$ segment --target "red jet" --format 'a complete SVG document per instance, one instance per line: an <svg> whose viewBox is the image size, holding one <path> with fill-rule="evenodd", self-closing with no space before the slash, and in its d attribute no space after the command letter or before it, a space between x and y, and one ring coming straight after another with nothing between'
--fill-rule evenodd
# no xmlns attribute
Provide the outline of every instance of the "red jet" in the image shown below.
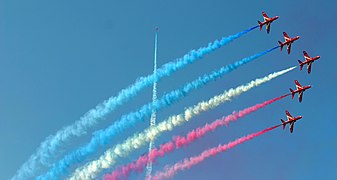
<svg viewBox="0 0 337 180"><path fill-rule="evenodd" d="M303 102L302 101L303 92L308 89L311 88L311 85L305 86L301 86L299 82L296 80L295 79L296 89L295 91L290 88L291 93L292 95L292 99L293 99L295 94L298 93L299 93L299 102Z"/></svg>
<svg viewBox="0 0 337 180"><path fill-rule="evenodd" d="M281 119L282 125L283 125L283 129L285 129L287 123L288 125L290 122L290 131L292 134L294 127L294 123L298 120L302 118L302 116L293 117L289 112L290 111L285 110L287 111L285 111L287 116L287 121L285 121Z"/></svg>
<svg viewBox="0 0 337 180"><path fill-rule="evenodd" d="M283 46L286 45L287 45L287 50L288 54L290 54L291 46L292 43L300 38L299 36L293 37L295 38L291 38L286 34L288 33L284 32L283 33L285 40L285 42L283 43L280 41L277 42L280 44L281 50L282 51Z"/></svg>
<svg viewBox="0 0 337 180"><path fill-rule="evenodd" d="M299 59L298 61L300 65L300 69L301 71L303 67L306 63L307 65L308 73L309 75L311 71L311 67L312 63L320 58L320 56L312 57L309 56L306 51L303 51L304 56L305 58L305 62L301 62Z"/></svg>
<svg viewBox="0 0 337 180"><path fill-rule="evenodd" d="M262 22L258 21L260 28L260 32L262 29L263 25L267 24L266 25L266 30L269 35L270 30L270 26L272 22L279 18L278 16L272 17L274 18L269 18L265 12L262 12L263 18L264 18L264 22Z"/></svg>

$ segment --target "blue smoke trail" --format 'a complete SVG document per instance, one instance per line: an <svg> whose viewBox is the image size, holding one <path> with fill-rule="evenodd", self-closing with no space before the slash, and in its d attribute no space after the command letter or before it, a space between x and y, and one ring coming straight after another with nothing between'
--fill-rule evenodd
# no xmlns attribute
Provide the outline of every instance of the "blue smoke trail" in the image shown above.
<svg viewBox="0 0 337 180"><path fill-rule="evenodd" d="M38 179L52 179L57 177L65 173L68 168L73 164L82 162L86 157L92 154L97 150L99 146L103 146L107 144L116 135L120 133L130 127L134 125L138 122L144 120L145 117L149 117L151 114L153 109L157 111L170 105L177 101L188 94L190 92L205 85L210 82L220 78L221 76L234 70L241 66L254 60L280 47L278 46L262 52L243 59L232 64L230 64L221 68L217 71L213 71L212 73L201 76L197 79L189 83L180 89L174 90L169 93L165 94L162 98L153 103L149 103L143 106L138 110L122 116L120 120L117 121L110 126L104 130L100 130L95 132L91 140L87 145L83 146L67 155L62 159L55 164L53 166L46 174L39 177Z"/></svg>
<svg viewBox="0 0 337 180"><path fill-rule="evenodd" d="M138 92L164 77L170 76L172 73L201 58L205 55L227 44L240 37L257 28L258 26L253 27L233 35L225 37L220 40L216 40L212 43L209 43L208 46L200 48L197 50L192 50L187 54L173 62L166 63L154 74L139 78L135 83L127 88L120 91L117 96L110 98L89 111L77 121L73 124L63 128L56 133L55 135L47 137L44 142L41 143L35 154L31 155L27 162L23 164L12 179L26 179L37 173L39 166L50 166L50 162L57 152L60 147L74 137L80 136L86 133L87 129L98 123L98 121L114 110L117 107L123 104L138 94Z"/></svg>

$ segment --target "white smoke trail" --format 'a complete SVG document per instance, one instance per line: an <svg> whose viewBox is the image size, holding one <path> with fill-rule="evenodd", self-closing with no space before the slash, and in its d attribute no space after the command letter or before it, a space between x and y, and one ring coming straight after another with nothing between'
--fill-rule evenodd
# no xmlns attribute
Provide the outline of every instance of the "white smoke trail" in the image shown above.
<svg viewBox="0 0 337 180"><path fill-rule="evenodd" d="M156 74L157 63L157 59L158 43L158 29L156 28L155 38L155 42L154 59L154 70L153 74ZM153 108L150 120L150 127L152 127L156 125L156 110L154 109ZM146 177L150 177L152 172L152 162L149 161L147 164L146 169ZM154 82L153 87L153 93L152 102L154 103L157 99L157 82ZM154 146L154 141L150 141L148 150L150 153Z"/></svg>
<svg viewBox="0 0 337 180"><path fill-rule="evenodd" d="M255 60L260 57L269 53L278 48L278 46L269 49L264 51L242 59L233 63L222 67L218 70L202 76L200 76L195 80L184 85L182 88L174 90L164 95L158 100L154 103L148 103L144 105L137 110L124 115L118 120L113 123L108 127L104 129L99 130L93 133L91 140L87 144L82 146L67 154L52 166L48 171L48 172L38 177L37 179L46 180L52 178L56 179L63 174L67 173L67 169L71 166L82 161L97 151L97 149L103 146L118 134L124 131L134 125L140 121L145 117L151 115L153 109L160 110L171 105L187 95L190 92L194 90L202 87L208 83L212 81L216 80L220 78L224 75L231 72L244 65Z"/></svg>
<svg viewBox="0 0 337 180"><path fill-rule="evenodd" d="M152 74L138 79L135 83L120 91L117 96L113 96L89 111L78 120L71 125L67 126L56 132L56 134L48 137L43 141L37 149L36 152L29 157L28 161L23 164L13 177L12 179L18 179L18 180L30 178L35 175L41 166L45 166L49 167L54 159L53 158L58 151L65 143L69 142L72 138L80 136L86 133L88 129L96 124L108 114L137 95L142 89L151 85L156 81L164 77L170 76L174 72L192 63L215 50L220 48L240 37L257 28L259 26L255 26L248 29L227 37L224 37L220 40L216 40L203 47L196 50L192 50L181 58L179 58L175 61L164 64L161 68L157 69L156 74ZM53 171L51 176L55 177L58 172Z"/></svg>
<svg viewBox="0 0 337 180"><path fill-rule="evenodd" d="M179 126L188 121L195 116L199 115L202 112L204 112L214 108L227 101L229 101L233 98L251 89L271 80L292 70L296 68L296 66L290 68L276 72L270 74L262 78L256 79L244 85L239 86L235 88L232 88L222 94L215 96L207 101L200 102L196 105L189 107L181 114L171 116L166 120L161 122L155 126L149 128L140 133L135 134L127 139L122 143L117 145L113 148L108 149L99 159L88 163L84 166L75 170L74 174L70 178L71 180L86 179L95 178L97 174L104 169L108 168L115 164L117 159L121 157L125 157L135 150L141 147L147 143L156 139L160 135L164 132L173 130L173 128Z"/></svg>

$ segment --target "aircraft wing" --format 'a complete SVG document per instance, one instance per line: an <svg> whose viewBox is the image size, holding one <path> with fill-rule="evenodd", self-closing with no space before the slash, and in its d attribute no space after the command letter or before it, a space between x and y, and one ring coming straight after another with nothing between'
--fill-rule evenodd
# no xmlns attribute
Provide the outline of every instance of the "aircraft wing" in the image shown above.
<svg viewBox="0 0 337 180"><path fill-rule="evenodd" d="M288 54L290 54L291 48L291 44L292 43L288 44L287 49Z"/></svg>
<svg viewBox="0 0 337 180"><path fill-rule="evenodd" d="M262 12L262 14L264 18L265 21L269 19L269 18L265 12Z"/></svg>
<svg viewBox="0 0 337 180"><path fill-rule="evenodd" d="M311 71L311 68L312 62L310 62L310 64L309 62L307 68L308 70L309 75Z"/></svg>
<svg viewBox="0 0 337 180"><path fill-rule="evenodd" d="M307 53L306 51L303 51L304 56L306 60L307 60L311 58Z"/></svg>
<svg viewBox="0 0 337 180"><path fill-rule="evenodd" d="M287 119L289 120L290 119L294 117L288 112L290 111L286 110Z"/></svg>
<svg viewBox="0 0 337 180"><path fill-rule="evenodd" d="M291 122L290 127L290 131L292 134L294 127L294 122Z"/></svg>
<svg viewBox="0 0 337 180"><path fill-rule="evenodd" d="M283 33L285 40L290 40L290 37L286 34L288 33L284 32Z"/></svg>
<svg viewBox="0 0 337 180"><path fill-rule="evenodd" d="M304 91L300 91L299 94L299 102L302 102L303 92Z"/></svg>
<svg viewBox="0 0 337 180"><path fill-rule="evenodd" d="M270 27L271 23L270 22L266 24L266 29L268 34L270 31Z"/></svg>
<svg viewBox="0 0 337 180"><path fill-rule="evenodd" d="M295 82L296 86L297 89L301 89L302 87L302 86L297 80L293 81Z"/></svg>

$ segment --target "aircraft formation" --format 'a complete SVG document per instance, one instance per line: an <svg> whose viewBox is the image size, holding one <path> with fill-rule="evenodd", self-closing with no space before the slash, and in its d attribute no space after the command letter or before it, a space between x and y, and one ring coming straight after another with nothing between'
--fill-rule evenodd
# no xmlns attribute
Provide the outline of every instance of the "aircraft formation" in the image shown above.
<svg viewBox="0 0 337 180"><path fill-rule="evenodd" d="M182 113L171 116L157 124L150 122L151 126L120 141L109 148L104 147L121 133L141 122L147 117L154 117L153 113L170 106L191 92L213 81L266 54L279 48L282 52L283 47L287 45L287 54L291 54L291 45L301 37L297 36L292 38L284 31L284 42L279 41L277 46L236 61L210 73L202 75L195 80L187 83L183 86L165 94L152 102L145 104L137 109L121 116L118 120L111 123L107 128L98 130L92 133L91 140L66 154L58 160L52 159L56 155L61 155L60 148L70 142L73 138L86 134L89 129L117 108L133 98L143 89L155 83L160 79L169 76L174 72L192 63L208 54L255 29L262 29L266 25L266 33L270 33L272 23L280 17L276 16L271 18L262 11L264 22L259 21L252 27L238 33L222 38L196 50L192 50L182 57L167 63L157 69L155 64L154 73L137 79L135 83L120 91L117 96L112 96L83 115L81 119L49 136L41 144L37 151L22 166L12 179L28 179L39 174L40 167L45 167L49 169L35 178L41 180L57 179L68 174L70 179L94 179L109 168L116 166L115 170L103 176L105 180L116 179L120 176L127 178L131 171L139 172L149 163L155 162L154 160L195 141L218 127L227 126L229 122L234 121L270 104L291 95L293 100L298 93L298 101L302 102L304 92L312 87L309 85L303 86L295 79L296 90L290 89L290 93L246 108L214 121L191 131L184 136L174 136L172 140L153 149L139 157L138 160L119 168L116 164L120 158L126 157L136 150L156 139L165 132L171 131L176 127L180 126L202 113L212 109L246 92L251 89L293 70L296 66L276 72L230 89L205 101L201 101L185 109ZM278 127L283 126L283 130L288 123L292 134L294 130L294 124L303 116L292 116L289 111L285 109L287 120L281 119L281 124L247 135L229 143L206 150L198 156L177 163L170 169L164 168L162 176L160 171L151 178L156 179L157 175L164 178L173 176L178 171L197 164L202 160L233 147ZM307 52L303 51L305 61L298 60L300 71L307 64L307 74L311 73L312 64L320 58L320 56L310 57ZM96 154L99 148L108 148L99 158L94 158L87 162L88 158ZM157 32L155 38L155 63L157 48ZM70 174L69 167L79 166ZM78 166L81 162L86 164ZM156 27L156 32L160 29Z"/></svg>
<svg viewBox="0 0 337 180"><path fill-rule="evenodd" d="M320 59L320 56L310 57L306 51L303 51L303 53L305 60L304 62L298 60L300 66L300 70L302 70L304 65L307 65L307 71L310 75L312 63L317 60ZM285 42L278 41L280 47L281 52L285 44L287 47L287 53L290 54L291 50L291 45L301 37L297 36L292 38L285 32L283 32L283 37L284 35ZM311 88L311 85L303 86L296 80L294 80L296 86L296 90L290 89L291 94L293 99L295 94L298 93L298 96L299 102L302 102L302 99L304 91ZM263 23L258 20L259 27L261 32L263 26L266 25L266 30L269 35L270 29L270 27L271 23L279 18L279 16L277 16L270 18L268 16L265 12L261 12L264 19ZM294 123L298 120L302 118L302 116L293 117L289 112L290 111L286 110L287 120L288 121L281 120L283 126L283 130L285 128L286 124L290 124L290 131L292 134L294 127Z"/></svg>

